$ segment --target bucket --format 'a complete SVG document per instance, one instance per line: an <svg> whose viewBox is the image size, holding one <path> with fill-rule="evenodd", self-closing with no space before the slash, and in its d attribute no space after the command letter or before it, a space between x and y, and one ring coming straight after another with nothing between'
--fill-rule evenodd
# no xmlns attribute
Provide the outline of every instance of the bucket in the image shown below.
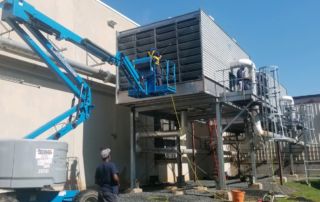
<svg viewBox="0 0 320 202"><path fill-rule="evenodd" d="M245 192L238 190L233 190L231 191L232 195L233 202L244 202Z"/></svg>

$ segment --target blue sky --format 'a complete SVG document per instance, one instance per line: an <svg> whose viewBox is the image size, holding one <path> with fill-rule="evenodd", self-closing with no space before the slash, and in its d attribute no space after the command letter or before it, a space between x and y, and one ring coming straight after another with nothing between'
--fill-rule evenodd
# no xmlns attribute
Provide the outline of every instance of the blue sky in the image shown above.
<svg viewBox="0 0 320 202"><path fill-rule="evenodd" d="M159 1L141 0L103 0L109 5L133 20L142 25L189 12L201 8L208 14L214 17L215 20L230 36L235 38L240 45L251 57L258 67L268 65L275 65L279 66L280 82L288 88L288 93L294 96L320 93L320 0L248 0L163 0Z"/></svg>

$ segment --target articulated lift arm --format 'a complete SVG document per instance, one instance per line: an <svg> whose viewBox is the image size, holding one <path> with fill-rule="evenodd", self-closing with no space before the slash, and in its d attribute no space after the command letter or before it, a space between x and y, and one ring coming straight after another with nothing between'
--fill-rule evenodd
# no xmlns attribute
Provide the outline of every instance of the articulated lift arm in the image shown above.
<svg viewBox="0 0 320 202"><path fill-rule="evenodd" d="M55 46L42 34L45 33L55 36L57 40L66 40L76 45L105 62L115 65L122 68L130 84L134 85L137 90L142 94L146 94L146 90L140 82L141 78L135 68L127 57L120 53L114 56L87 39L81 37L38 11L32 6L26 2L21 0L5 0L2 5L2 20L6 21L18 34L43 60L47 65L67 86L74 94L78 101L78 103L68 110L47 123L25 137L27 139L34 139L59 123L69 117L69 120L67 124L47 139L58 139L63 136L89 118L92 109L91 90L89 86L75 71L66 61ZM49 54L55 59L53 60L47 55ZM63 72L60 68L64 70Z"/></svg>

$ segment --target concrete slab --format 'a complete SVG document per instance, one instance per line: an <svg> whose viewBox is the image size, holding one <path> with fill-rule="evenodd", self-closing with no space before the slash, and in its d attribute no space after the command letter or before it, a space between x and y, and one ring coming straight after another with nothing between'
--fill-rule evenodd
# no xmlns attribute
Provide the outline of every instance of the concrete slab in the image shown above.
<svg viewBox="0 0 320 202"><path fill-rule="evenodd" d="M180 190L175 190L171 192L176 196L184 195L184 191Z"/></svg>
<svg viewBox="0 0 320 202"><path fill-rule="evenodd" d="M280 177L276 176L274 178L273 176L273 181L280 183ZM282 179L283 183L287 183L288 182L288 178L286 177L282 177Z"/></svg>
<svg viewBox="0 0 320 202"><path fill-rule="evenodd" d="M204 186L198 186L194 188L196 190L200 192L204 192L208 191L208 188Z"/></svg>
<svg viewBox="0 0 320 202"><path fill-rule="evenodd" d="M299 175L297 174L292 174L294 175L289 175L288 178L292 180L300 180L299 177Z"/></svg>
<svg viewBox="0 0 320 202"><path fill-rule="evenodd" d="M129 193L141 193L144 191L140 188L132 188L134 189L130 189L126 192Z"/></svg>
<svg viewBox="0 0 320 202"><path fill-rule="evenodd" d="M227 190L218 190L214 193L213 197L216 199L228 201L232 201L233 200L231 191Z"/></svg>
<svg viewBox="0 0 320 202"><path fill-rule="evenodd" d="M248 186L250 189L254 189L261 190L263 189L263 184L261 183L254 183Z"/></svg>
<svg viewBox="0 0 320 202"><path fill-rule="evenodd" d="M165 188L167 189L165 190L168 190L172 192L173 191L178 190L178 187L176 186L169 186Z"/></svg>

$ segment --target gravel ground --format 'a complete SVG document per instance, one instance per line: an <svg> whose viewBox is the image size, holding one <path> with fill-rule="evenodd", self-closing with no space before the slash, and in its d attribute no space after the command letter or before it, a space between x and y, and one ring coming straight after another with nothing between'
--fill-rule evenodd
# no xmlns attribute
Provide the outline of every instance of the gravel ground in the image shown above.
<svg viewBox="0 0 320 202"><path fill-rule="evenodd" d="M207 197L204 196L188 195L175 196L175 195L167 193L161 193L143 192L145 193L133 194L121 194L118 201L121 202L133 201L136 202L191 202L195 201L200 202L211 202L215 201L214 199Z"/></svg>
<svg viewBox="0 0 320 202"><path fill-rule="evenodd" d="M252 189L248 188L248 184L247 183L235 182L230 185L229 184L229 188L233 189L237 188L246 192L246 199L252 199L250 200L261 198L266 194L269 192L273 192L274 194L289 195L296 191L286 186L280 185L279 183L275 183L272 178L263 178L265 179L260 179L259 178L258 183L261 183L263 185L263 189L261 190Z"/></svg>
<svg viewBox="0 0 320 202"><path fill-rule="evenodd" d="M170 190L165 187L151 188L144 188L144 193L132 194L120 194L119 202L124 202L129 201L140 202L191 202L195 201L200 202L220 202L224 200L213 199L215 198L211 197L216 194L215 182L208 180L203 180L196 183L190 182L185 186L183 190L184 194L179 196L173 194ZM248 188L248 184L237 180L229 180L227 184L229 190L238 189L245 191L245 201L255 201L263 196L270 191L274 192L276 194L282 194L289 195L295 191L285 186L282 186L277 183L274 183L271 178L266 178L264 179L259 179L258 182L263 184L263 190L256 190ZM199 191L193 188L196 186L204 186L209 189L206 191Z"/></svg>

